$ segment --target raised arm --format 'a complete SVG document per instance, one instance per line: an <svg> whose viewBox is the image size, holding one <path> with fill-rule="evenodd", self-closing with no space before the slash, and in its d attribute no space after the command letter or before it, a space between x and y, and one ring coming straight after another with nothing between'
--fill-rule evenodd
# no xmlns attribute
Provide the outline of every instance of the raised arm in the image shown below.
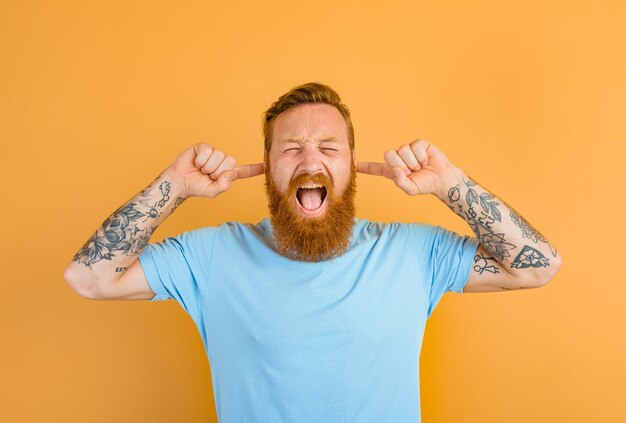
<svg viewBox="0 0 626 423"><path fill-rule="evenodd" d="M459 169L442 185L442 190L437 195L448 207L467 222L475 234L480 244L476 252L473 265L464 292L493 292L538 287L547 283L557 273L561 266L561 256L553 245L503 200L497 197Z"/></svg>
<svg viewBox="0 0 626 423"><path fill-rule="evenodd" d="M561 257L554 247L523 218L505 203L469 177L462 170L451 164L441 150L428 141L421 139L394 150L388 150L385 154L385 163L358 162L357 168L359 172L383 176L393 180L397 186L410 195L433 194L443 201L452 210L467 222L475 234L479 244L464 292L491 292L542 286L555 276L561 265Z"/></svg>
<svg viewBox="0 0 626 423"><path fill-rule="evenodd" d="M234 158L205 143L198 143L181 153L172 164L144 189L110 215L75 255L65 270L64 276L68 284L83 297L91 299L151 299L155 294L149 287L138 258L148 243L151 235L160 223L168 217L187 197L194 196L212 198L229 189L232 180L255 176L263 173L263 163L238 167Z"/></svg>

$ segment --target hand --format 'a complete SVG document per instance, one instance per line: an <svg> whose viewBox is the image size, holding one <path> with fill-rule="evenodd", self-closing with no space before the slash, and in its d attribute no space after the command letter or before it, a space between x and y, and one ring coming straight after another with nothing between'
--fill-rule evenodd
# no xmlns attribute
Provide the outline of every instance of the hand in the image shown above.
<svg viewBox="0 0 626 423"><path fill-rule="evenodd" d="M234 157L227 155L222 151L202 142L194 145L180 154L166 171L181 188L183 197L194 196L213 198L229 189L233 180L252 177L264 174L264 163L260 163L235 167L236 161Z"/></svg>
<svg viewBox="0 0 626 423"><path fill-rule="evenodd" d="M384 153L385 163L357 162L357 172L386 177L393 180L396 185L409 195L434 194L439 196L443 189L446 180L453 176L458 169L450 163L445 154L431 143L423 139L418 139L407 145L402 145L396 150L389 150Z"/></svg>

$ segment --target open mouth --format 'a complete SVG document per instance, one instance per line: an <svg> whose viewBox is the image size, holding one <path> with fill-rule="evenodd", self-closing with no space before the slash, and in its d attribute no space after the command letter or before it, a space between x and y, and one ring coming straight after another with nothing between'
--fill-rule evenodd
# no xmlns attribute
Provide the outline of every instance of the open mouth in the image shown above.
<svg viewBox="0 0 626 423"><path fill-rule="evenodd" d="M301 213L307 216L315 216L321 214L326 204L327 190L324 185L316 183L307 184L297 189L296 196L296 202Z"/></svg>

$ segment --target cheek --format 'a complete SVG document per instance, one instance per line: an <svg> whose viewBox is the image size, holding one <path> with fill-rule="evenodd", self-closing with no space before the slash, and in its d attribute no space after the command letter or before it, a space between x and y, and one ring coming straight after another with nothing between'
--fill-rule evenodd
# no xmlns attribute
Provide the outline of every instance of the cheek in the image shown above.
<svg viewBox="0 0 626 423"><path fill-rule="evenodd" d="M275 170L272 174L272 178L274 182L274 183L281 193L286 193L289 187L290 178L283 172L277 172Z"/></svg>
<svg viewBox="0 0 626 423"><path fill-rule="evenodd" d="M351 171L352 171L350 167L346 167L341 169L338 175L336 180L334 180L336 193L340 193L344 191L344 190L348 185L350 181L351 175Z"/></svg>
<svg viewBox="0 0 626 423"><path fill-rule="evenodd" d="M288 160L283 159L279 159L271 163L271 167L270 171L277 186L278 186L282 189L287 189L292 178L294 174L294 170L296 166Z"/></svg>

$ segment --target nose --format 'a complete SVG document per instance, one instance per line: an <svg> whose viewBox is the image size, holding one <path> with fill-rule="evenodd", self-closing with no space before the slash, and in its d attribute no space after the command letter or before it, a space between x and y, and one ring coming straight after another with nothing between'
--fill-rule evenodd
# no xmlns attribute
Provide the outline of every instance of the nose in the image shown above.
<svg viewBox="0 0 626 423"><path fill-rule="evenodd" d="M301 153L301 160L299 164L299 169L298 174L302 174L307 173L309 174L324 173L324 167L322 159L322 154L318 149L311 146L305 146Z"/></svg>

